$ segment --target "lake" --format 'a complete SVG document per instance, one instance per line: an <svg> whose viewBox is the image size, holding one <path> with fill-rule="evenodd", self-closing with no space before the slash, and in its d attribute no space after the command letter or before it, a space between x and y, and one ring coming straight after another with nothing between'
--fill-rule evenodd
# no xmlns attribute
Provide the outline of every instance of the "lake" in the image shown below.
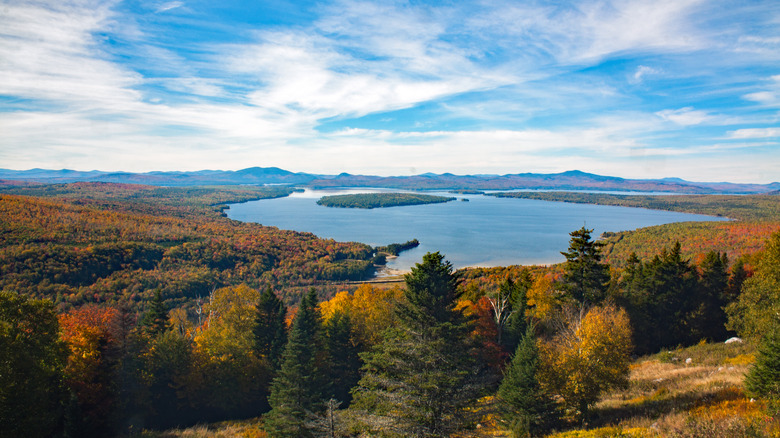
<svg viewBox="0 0 780 438"><path fill-rule="evenodd" d="M674 222L727 220L709 216L644 209L504 198L479 195L457 195L446 192L424 192L429 194L458 197L457 201L447 203L372 209L329 208L317 205L316 201L322 196L338 194L377 192L403 192L399 190L361 189L306 190L284 198L254 201L230 206L226 213L229 218L241 221L258 223L290 230L311 232L320 237L344 241L355 241L377 246L405 242L415 238L421 242L419 247L402 253L399 257L388 261L387 268L407 272L426 252L439 251L457 268L560 263L566 259L559 253L568 249L569 233L584 226L594 230L593 236L597 237L604 231L623 231ZM465 197L469 202L460 201Z"/></svg>

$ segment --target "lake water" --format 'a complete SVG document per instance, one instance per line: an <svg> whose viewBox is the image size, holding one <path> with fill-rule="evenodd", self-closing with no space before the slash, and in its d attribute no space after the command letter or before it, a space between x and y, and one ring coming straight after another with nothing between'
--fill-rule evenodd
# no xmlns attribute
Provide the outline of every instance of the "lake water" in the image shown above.
<svg viewBox="0 0 780 438"><path fill-rule="evenodd" d="M624 231L667 223L690 221L714 221L726 219L700 215L632 208L564 203L474 195L456 195L445 192L424 192L446 196L454 196L459 200L446 203L371 209L330 208L317 205L316 201L323 196L337 194L378 192L392 190L362 189L308 190L283 198L255 201L232 205L226 212L229 218L292 230L310 232L324 238L332 238L339 241L355 241L377 246L405 242L415 238L421 242L419 247L402 253L399 257L388 261L388 268L407 272L426 252L439 251L457 268L472 266L481 267L559 263L566 259L559 253L568 249L569 233L584 226L594 230L593 236L597 237L604 231Z"/></svg>

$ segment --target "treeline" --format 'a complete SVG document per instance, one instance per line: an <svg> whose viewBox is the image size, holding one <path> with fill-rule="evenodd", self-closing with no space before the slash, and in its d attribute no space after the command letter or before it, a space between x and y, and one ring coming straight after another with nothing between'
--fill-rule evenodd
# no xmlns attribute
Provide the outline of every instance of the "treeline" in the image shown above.
<svg viewBox="0 0 780 438"><path fill-rule="evenodd" d="M430 253L405 276L405 288L380 289L367 284L324 301L311 289L294 309L283 303L281 288L255 288L242 284L215 289L190 309L166 306L161 291L154 291L140 320L124 306L89 305L56 315L52 303L6 292L0 294L0 354L0 419L0 435L48 436L79 431L79 436L104 436L148 427L159 428L262 415L269 436L357 436L382 432L389 436L447 436L475 426L489 415L517 436L536 435L588 421L593 406L604 392L628 382L630 355L709 340L721 341L732 332L753 338L772 331L780 304L780 232L773 235L752 270L718 252L707 253L697 265L683 256L679 243L646 260L633 257L625 269L614 269L602 260L602 243L593 240L588 229L572 231L565 263L555 269L517 267L456 273L440 253Z"/></svg>
<svg viewBox="0 0 780 438"><path fill-rule="evenodd" d="M487 194L495 197L530 199L548 201L594 204L654 209L716 216L755 222L780 220L780 196L774 195L626 195L595 193L561 192L500 192Z"/></svg>
<svg viewBox="0 0 780 438"><path fill-rule="evenodd" d="M152 290L160 289L167 304L177 306L187 303L192 306L195 298L206 296L212 289L243 283L256 287L267 284L292 289L322 282L363 280L374 274L374 249L367 245L320 239L309 233L301 233L234 221L219 216L210 203L229 201L231 192L208 195L210 189L172 188L150 191L161 196L145 205L150 188L104 184L82 184L64 186L31 188L40 192L50 190L59 200L0 194L0 288L39 298L50 298L63 309L90 303L127 304L136 312L150 299ZM186 207L186 201L176 197L189 195L199 197L192 207ZM301 298L297 291L284 299L292 303ZM257 197L261 192L257 190L245 190L247 196ZM265 194L276 197L280 192L275 189Z"/></svg>
<svg viewBox="0 0 780 438"><path fill-rule="evenodd" d="M316 204L328 207L351 208L358 208L367 209L428 204L439 203L443 203L455 200L457 198L420 194L398 193L364 193L360 194L352 194L325 196L318 200Z"/></svg>

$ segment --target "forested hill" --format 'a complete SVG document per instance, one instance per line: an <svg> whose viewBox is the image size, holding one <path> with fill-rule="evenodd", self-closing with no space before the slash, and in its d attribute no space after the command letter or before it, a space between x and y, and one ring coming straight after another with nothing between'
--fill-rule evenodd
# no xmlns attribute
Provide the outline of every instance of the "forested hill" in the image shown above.
<svg viewBox="0 0 780 438"><path fill-rule="evenodd" d="M675 196L623 195L595 193L559 192L500 192L487 194L494 197L529 199L558 202L580 203L663 210L723 217L745 221L780 222L780 196L772 194L744 196L730 195L697 195Z"/></svg>
<svg viewBox="0 0 780 438"><path fill-rule="evenodd" d="M169 306L178 306L208 295L215 288L242 283L255 287L284 287L287 302L296 302L300 291L309 285L330 281L361 280L373 276L373 247L358 243L344 243L317 238L314 234L282 230L257 224L237 222L221 216L219 212L222 204L287 195L291 190L275 188L166 188L98 183L77 184L0 189L0 289L15 291L38 298L50 298L63 308L90 303L128 304L132 307L143 307L155 289L159 289Z"/></svg>
<svg viewBox="0 0 780 438"><path fill-rule="evenodd" d="M430 173L408 176L388 176L354 175L343 173L336 175L321 175L289 171L273 167L253 167L236 171L207 170L186 172L151 172L143 173L31 169L23 171L0 169L0 187L3 180L46 183L103 182L142 184L162 186L173 186L271 184L298 185L318 188L331 187L380 187L404 189L492 189L499 190L522 189L652 191L683 193L765 193L780 190L780 183L764 184L748 184L691 182L676 178L640 180L598 175L575 170L552 174L520 173L500 175L455 175L450 173L436 174Z"/></svg>

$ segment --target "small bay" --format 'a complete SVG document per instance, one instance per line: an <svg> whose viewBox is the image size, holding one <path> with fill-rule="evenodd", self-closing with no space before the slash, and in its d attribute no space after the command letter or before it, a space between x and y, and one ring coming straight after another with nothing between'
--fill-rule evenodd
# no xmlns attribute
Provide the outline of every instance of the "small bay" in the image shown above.
<svg viewBox="0 0 780 438"><path fill-rule="evenodd" d="M338 194L398 191L394 190L360 188L335 190L305 190L284 198L254 201L231 205L226 214L231 219L298 231L309 232L323 238L330 238L340 241L355 241L377 246L404 242L416 238L421 242L419 247L402 253L399 257L388 261L388 269L407 271L427 252L440 251L457 268L476 266L487 267L496 266L561 263L565 259L560 253L568 248L569 233L584 226L593 230L595 238L605 231L618 232L667 223L691 221L717 221L726 219L702 215L632 208L501 198L479 195L453 195L447 192L424 192L436 195L455 196L459 199L448 203L371 209L331 208L317 205L316 201L322 196Z"/></svg>

